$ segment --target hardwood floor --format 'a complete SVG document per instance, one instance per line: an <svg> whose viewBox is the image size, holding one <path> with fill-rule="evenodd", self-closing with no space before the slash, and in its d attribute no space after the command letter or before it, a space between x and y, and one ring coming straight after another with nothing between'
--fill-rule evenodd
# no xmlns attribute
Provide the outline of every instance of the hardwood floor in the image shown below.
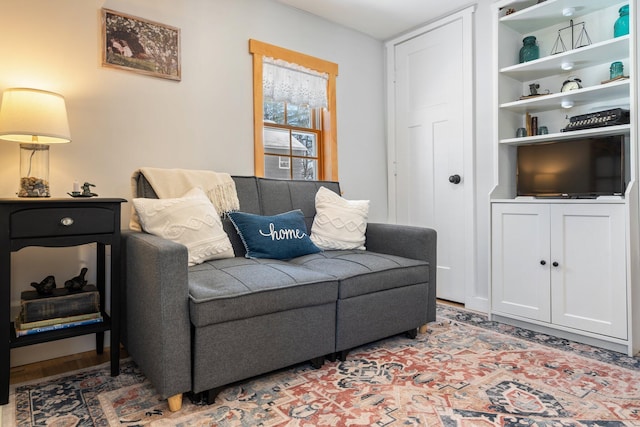
<svg viewBox="0 0 640 427"><path fill-rule="evenodd" d="M109 361L109 349L105 348L102 354L98 355L95 351L90 351L62 357L39 362L10 368L10 383L15 384L59 374L101 364ZM121 348L121 359L127 356L126 351Z"/></svg>

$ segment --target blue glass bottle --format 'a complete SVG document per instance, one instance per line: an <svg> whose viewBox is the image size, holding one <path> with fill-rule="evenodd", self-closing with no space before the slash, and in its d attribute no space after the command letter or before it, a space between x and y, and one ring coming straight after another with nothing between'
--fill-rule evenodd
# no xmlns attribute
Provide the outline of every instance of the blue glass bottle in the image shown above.
<svg viewBox="0 0 640 427"><path fill-rule="evenodd" d="M539 58L539 47L536 42L536 36L528 36L523 39L523 46L520 50L519 55L519 62L522 63L534 60Z"/></svg>
<svg viewBox="0 0 640 427"><path fill-rule="evenodd" d="M623 36L629 34L629 5L624 5L619 10L619 17L616 21L614 25L614 37L618 37Z"/></svg>

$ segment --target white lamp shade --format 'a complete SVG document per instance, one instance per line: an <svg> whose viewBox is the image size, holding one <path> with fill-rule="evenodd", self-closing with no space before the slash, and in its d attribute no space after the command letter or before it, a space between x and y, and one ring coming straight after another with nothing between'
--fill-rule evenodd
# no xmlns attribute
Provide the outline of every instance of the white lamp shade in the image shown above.
<svg viewBox="0 0 640 427"><path fill-rule="evenodd" d="M22 143L50 144L71 142L71 139L64 97L56 93L34 89L18 88L4 90L0 110L0 139Z"/></svg>

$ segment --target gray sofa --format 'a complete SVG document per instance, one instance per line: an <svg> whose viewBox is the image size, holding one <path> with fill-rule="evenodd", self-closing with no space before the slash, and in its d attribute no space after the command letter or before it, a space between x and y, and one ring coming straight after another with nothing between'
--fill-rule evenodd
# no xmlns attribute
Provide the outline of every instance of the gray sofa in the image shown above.
<svg viewBox="0 0 640 427"><path fill-rule="evenodd" d="M168 398L171 410L180 409L183 393L191 392L210 403L221 389L234 382L295 364L309 361L318 368L325 357L344 360L351 348L400 333L415 337L418 328L435 319L436 233L433 229L374 223L368 223L366 234L366 250L326 251L289 260L246 259L244 247L231 221L224 219L223 225L233 245L235 258L215 260L187 267L187 247L147 233L130 231L123 233L125 293L123 344L130 355L163 398ZM276 180L252 177L234 177L241 211L264 215L272 215L296 209L302 209L309 232L315 213L315 194L322 185L340 194L339 184L335 182ZM136 192L138 197L158 198L144 176L139 175Z"/></svg>

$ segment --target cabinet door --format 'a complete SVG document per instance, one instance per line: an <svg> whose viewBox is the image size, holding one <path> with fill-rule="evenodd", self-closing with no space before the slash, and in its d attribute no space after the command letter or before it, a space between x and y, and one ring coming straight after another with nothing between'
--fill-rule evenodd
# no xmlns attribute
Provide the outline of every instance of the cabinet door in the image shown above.
<svg viewBox="0 0 640 427"><path fill-rule="evenodd" d="M627 304L626 291L625 218L623 205L577 205L551 205L551 259L552 321L555 324L623 339L627 338L626 316Z"/></svg>
<svg viewBox="0 0 640 427"><path fill-rule="evenodd" d="M520 204L494 203L492 208L492 309L496 314L503 313L541 321L550 321L549 253L550 248L549 231L549 206L534 204Z"/></svg>

